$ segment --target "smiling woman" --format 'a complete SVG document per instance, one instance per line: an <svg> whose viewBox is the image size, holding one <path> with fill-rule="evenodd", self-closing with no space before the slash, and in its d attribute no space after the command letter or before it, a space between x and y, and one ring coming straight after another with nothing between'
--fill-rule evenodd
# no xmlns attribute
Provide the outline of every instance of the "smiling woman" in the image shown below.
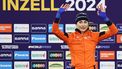
<svg viewBox="0 0 122 69"><path fill-rule="evenodd" d="M58 9L59 8L55 8L55 2L54 4L55 1L54 0L50 0L50 7L47 8L45 5L46 5L45 1L46 3L46 0L2 0L3 6L2 4L3 8L3 11L12 11L10 10L19 11L57 11ZM28 8L28 6L29 6L29 7Z"/></svg>

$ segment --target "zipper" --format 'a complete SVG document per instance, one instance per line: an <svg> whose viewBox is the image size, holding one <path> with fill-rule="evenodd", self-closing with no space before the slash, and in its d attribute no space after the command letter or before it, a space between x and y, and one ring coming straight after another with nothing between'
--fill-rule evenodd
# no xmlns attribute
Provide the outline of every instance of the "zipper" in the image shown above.
<svg viewBox="0 0 122 69"><path fill-rule="evenodd" d="M86 69L86 66L85 63L86 65L85 60L85 47L84 38L84 34L83 32L83 37L84 49L84 69Z"/></svg>

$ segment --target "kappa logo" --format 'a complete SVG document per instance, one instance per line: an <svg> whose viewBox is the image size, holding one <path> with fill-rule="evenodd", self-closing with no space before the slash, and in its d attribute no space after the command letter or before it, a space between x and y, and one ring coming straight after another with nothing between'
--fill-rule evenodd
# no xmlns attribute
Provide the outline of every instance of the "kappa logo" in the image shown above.
<svg viewBox="0 0 122 69"><path fill-rule="evenodd" d="M34 33L46 33L47 31L47 25L45 24L32 24L31 27L31 32Z"/></svg>
<svg viewBox="0 0 122 69"><path fill-rule="evenodd" d="M0 51L0 60L11 60L13 56L11 55L13 55L11 51Z"/></svg>
<svg viewBox="0 0 122 69"><path fill-rule="evenodd" d="M29 35L27 34L15 34L14 37L14 43L29 43L30 41Z"/></svg>

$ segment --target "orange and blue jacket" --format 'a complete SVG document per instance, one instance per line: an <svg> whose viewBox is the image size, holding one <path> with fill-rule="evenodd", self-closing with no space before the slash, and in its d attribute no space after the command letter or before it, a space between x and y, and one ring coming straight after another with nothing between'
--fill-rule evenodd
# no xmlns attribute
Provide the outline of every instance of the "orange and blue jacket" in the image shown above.
<svg viewBox="0 0 122 69"><path fill-rule="evenodd" d="M57 18L53 23L52 29L52 33L53 33L59 38L65 42L68 46L71 54L71 65L75 67L75 69L93 69L89 67L93 67L95 64L95 50L98 43L102 40L110 37L114 35L118 32L118 30L115 25L115 24L109 21L105 23L108 25L109 29L108 31L104 32L93 32L89 30L85 31L87 32L82 33L77 29L75 29L75 32L70 33L70 34L62 32L59 28L58 23L59 25L59 21Z"/></svg>

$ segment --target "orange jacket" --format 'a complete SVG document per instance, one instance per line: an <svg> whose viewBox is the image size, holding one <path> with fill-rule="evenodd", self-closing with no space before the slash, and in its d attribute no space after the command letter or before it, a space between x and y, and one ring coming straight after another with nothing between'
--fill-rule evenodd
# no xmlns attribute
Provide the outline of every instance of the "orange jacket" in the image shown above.
<svg viewBox="0 0 122 69"><path fill-rule="evenodd" d="M69 34L65 35L65 33L60 30L58 25L59 24L54 22L52 28L52 32L58 37L66 43L69 47L69 48L71 55L71 65L76 67L74 68L77 69L94 69L93 67L95 64L95 52L96 46L98 43L99 42L104 39L110 37L118 32L118 30L114 24L113 22L111 26L109 26L109 30L106 32L101 36L99 36L100 32L93 32L89 30L88 30L84 33L81 34L77 29L76 31Z"/></svg>

